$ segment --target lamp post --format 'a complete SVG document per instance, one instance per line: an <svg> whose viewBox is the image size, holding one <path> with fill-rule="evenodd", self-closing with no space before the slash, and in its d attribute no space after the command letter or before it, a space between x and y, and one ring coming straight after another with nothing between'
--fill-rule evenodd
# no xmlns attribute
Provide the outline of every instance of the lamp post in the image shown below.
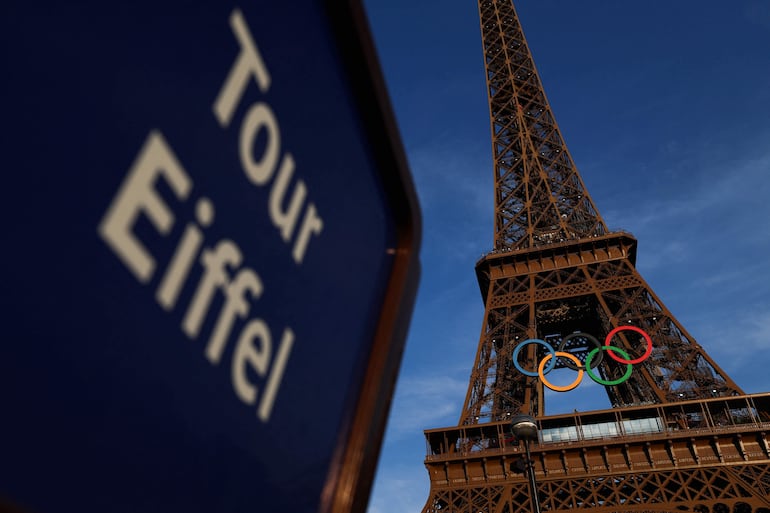
<svg viewBox="0 0 770 513"><path fill-rule="evenodd" d="M537 425L535 419L528 415L516 415L511 420L511 428L514 435L517 439L524 440L527 462L527 474L529 479L529 483L533 513L541 513L537 488L534 472L534 463L532 462L529 444L531 440L536 440L538 431Z"/></svg>

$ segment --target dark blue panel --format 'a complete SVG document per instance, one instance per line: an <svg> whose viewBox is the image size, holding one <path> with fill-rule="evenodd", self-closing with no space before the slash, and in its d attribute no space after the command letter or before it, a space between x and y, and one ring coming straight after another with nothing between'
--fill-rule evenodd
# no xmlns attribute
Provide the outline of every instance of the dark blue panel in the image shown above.
<svg viewBox="0 0 770 513"><path fill-rule="evenodd" d="M253 2L240 6L227 2L17 3L4 4L0 21L3 61L2 213L4 242L1 254L3 335L0 344L0 496L39 512L314 511L362 374L392 262L387 250L395 245L395 230L321 4L309 0L289 2ZM218 120L213 107L243 49L231 25L240 13L270 76L268 88L250 76L227 123ZM271 193L278 196L281 168L290 153L295 167L286 185L287 197L300 188L296 223L282 230L270 216ZM243 161L268 162L271 145L276 147L275 165L245 171ZM271 112L276 133L261 128L250 138L248 126L263 123ZM258 416L271 380L275 393L272 409ZM240 254L240 262L218 265L229 250ZM286 210L290 204L284 200L274 210ZM233 380L244 382L239 396ZM251 386L254 399L241 397ZM165 303L156 298L165 289Z"/></svg>

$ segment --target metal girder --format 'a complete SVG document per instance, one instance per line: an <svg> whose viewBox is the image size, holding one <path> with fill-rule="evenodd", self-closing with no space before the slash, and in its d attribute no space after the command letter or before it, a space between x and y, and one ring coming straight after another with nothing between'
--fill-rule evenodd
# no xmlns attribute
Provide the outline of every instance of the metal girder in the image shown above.
<svg viewBox="0 0 770 513"><path fill-rule="evenodd" d="M490 112L495 185L495 224L494 245L496 249L518 249L605 234L608 230L588 194L565 144L550 108L511 0L479 0L479 7Z"/></svg>

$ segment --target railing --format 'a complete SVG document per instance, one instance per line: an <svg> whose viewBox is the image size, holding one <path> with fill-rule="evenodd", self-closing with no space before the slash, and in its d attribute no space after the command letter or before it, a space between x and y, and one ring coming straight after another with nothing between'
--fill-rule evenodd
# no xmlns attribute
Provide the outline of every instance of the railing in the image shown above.
<svg viewBox="0 0 770 513"><path fill-rule="evenodd" d="M744 396L728 397L696 401L579 413L538 418L539 438L537 445L554 447L583 442L588 443L619 438L632 439L639 437L668 437L684 434L695 436L706 433L740 432L749 429L770 430L770 393ZM519 443L511 433L507 421L425 431L429 460L451 458L459 456L476 456L520 452Z"/></svg>
<svg viewBox="0 0 770 513"><path fill-rule="evenodd" d="M623 235L635 238L631 232L620 229L616 229L603 234L596 234L588 236L578 237L578 236L566 238L555 238L551 240L544 240L536 242L533 245L523 249L542 248L548 248L568 245L580 241L585 241L593 239L602 239L611 238L611 236ZM503 254L521 250L508 247L502 248L494 248L488 252L482 253L480 259L483 259L491 255Z"/></svg>

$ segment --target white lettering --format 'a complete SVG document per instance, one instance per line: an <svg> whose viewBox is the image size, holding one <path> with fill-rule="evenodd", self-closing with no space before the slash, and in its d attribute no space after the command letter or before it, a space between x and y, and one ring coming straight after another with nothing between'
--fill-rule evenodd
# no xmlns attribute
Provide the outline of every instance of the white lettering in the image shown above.
<svg viewBox="0 0 770 513"><path fill-rule="evenodd" d="M270 192L268 211L271 219L286 243L291 245L297 222L304 208L305 213L303 222L293 246L292 256L297 265L302 263L312 235L320 235L323 223L314 204L310 202L305 210L307 187L303 180L298 180L292 192L290 201L286 202L287 191L293 175L295 165L293 156L287 152L281 161L280 169ZM257 186L266 185L274 176L279 160L281 149L281 136L277 120L270 106L258 101L250 107L243 119L239 136L239 152L242 168L248 179ZM237 105L241 102L250 78L255 79L262 93L266 93L270 86L270 76L241 12L237 8L231 14L230 23L241 50L213 104L214 113L221 126L228 128ZM258 137L263 132L266 139L264 149L260 158L254 159L255 146ZM286 209L281 208L286 203Z"/></svg>
<svg viewBox="0 0 770 513"><path fill-rule="evenodd" d="M204 350L204 355L211 365L220 365L234 331L241 329L232 351L230 374L235 395L246 404L255 405L258 399L257 416L263 422L269 421L295 339L293 330L286 326L275 352L270 327L265 320L248 316L254 302L262 297L265 287L258 274L247 266L240 267L245 259L236 241L225 238L213 245L206 245L206 230L214 221L214 204L207 198L200 196L195 204L195 220L187 220L155 292L155 299L164 311L172 311L195 280L190 276L200 273L181 322L181 330L191 339L196 340L211 314L212 304L222 305ZM154 276L160 251L152 253L151 239L141 241L135 232L141 215L164 237L170 234L176 223L175 202L166 203L158 189L159 178L163 179L179 203L188 200L194 184L159 131L153 130L149 134L97 228L99 235L140 283L148 283ZM307 183L295 175L295 162L292 153L282 153L279 123L270 105L263 101L255 101L245 110L237 142L240 162L247 179L256 186L270 185L267 213L287 247L292 247L292 258L298 265L303 262L311 236L320 234L324 225L315 204L310 201ZM229 128L252 80L263 95L271 88L271 77L240 10L234 9L229 17L230 25L240 48L212 105L214 115L220 127ZM263 380L265 385L259 397L257 383Z"/></svg>
<svg viewBox="0 0 770 513"><path fill-rule="evenodd" d="M203 235L194 223L188 223L181 241L174 254L156 294L157 301L167 311L172 309L175 305L183 284L187 277L192 266L193 260L198 251L203 240ZM196 205L196 215L198 222L205 227L209 226L213 220L214 211L213 206L207 198L200 198Z"/></svg>
<svg viewBox="0 0 770 513"><path fill-rule="evenodd" d="M216 289L225 286L228 282L228 275L225 270L225 266L239 267L242 257L240 250L236 244L230 240L222 240L217 244L216 248L204 250L200 260L205 269L204 273L183 321L183 330L189 337L194 339L198 336L201 325L207 314Z"/></svg>
<svg viewBox="0 0 770 513"><path fill-rule="evenodd" d="M317 216L317 212L314 204L310 203L306 211L303 222L293 248L292 256L297 264L301 264L303 260L309 241L311 235L316 235L320 234L323 228L323 220Z"/></svg>
<svg viewBox="0 0 770 513"><path fill-rule="evenodd" d="M253 404L256 399L257 388L247 379L247 364L255 369L260 376L264 376L267 372L272 350L272 341L268 326L260 319L254 319L245 326L241 333L232 359L231 372L231 378L234 390L240 399L247 404ZM254 343L255 339L261 341L258 348Z"/></svg>
<svg viewBox="0 0 770 513"><path fill-rule="evenodd" d="M236 106L243 95L250 77L254 77L262 93L266 93L270 88L271 77L254 41L240 10L234 9L230 17L230 25L241 47L239 55L231 69L220 92L215 101L213 110L217 119L223 128L229 126Z"/></svg>
<svg viewBox="0 0 770 513"><path fill-rule="evenodd" d="M266 184L271 178L274 173L278 160L280 145L280 133L276 120L270 107L263 103L256 103L250 108L243 121L240 133L239 145L241 162L247 177L256 185L260 186ZM253 146L257 134L262 128L266 131L267 140L263 155L259 161L253 160Z"/></svg>
<svg viewBox="0 0 770 513"><path fill-rule="evenodd" d="M294 161L292 155L287 153L284 157L281 167L271 190L269 200L269 214L275 226L279 228L283 240L287 242L290 241L305 199L307 191L306 185L302 180L298 180L296 185L293 190L287 209L284 212L281 207L285 201L286 191L293 175L294 167Z"/></svg>
<svg viewBox="0 0 770 513"><path fill-rule="evenodd" d="M263 422L267 422L270 417L279 386L282 380L285 369L294 340L294 332L289 328L285 328L280 347L276 356L273 362L271 372L268 378L266 386L261 399L258 411L258 416Z"/></svg>
<svg viewBox="0 0 770 513"><path fill-rule="evenodd" d="M258 416L264 423L269 420L278 391L294 341L294 332L287 327L284 331L279 348L271 367L269 366L272 350L272 338L268 326L260 319L254 319L247 324L242 331L238 341L232 361L231 372L231 378L234 390L240 399L247 404L252 404L256 401L257 387L248 380L248 369L252 368L259 376L264 376L270 367L270 373L258 409ZM259 345L254 344L258 339Z"/></svg>
<svg viewBox="0 0 770 513"><path fill-rule="evenodd" d="M163 176L179 199L187 199L192 185L190 178L186 174L160 132L153 131L149 135L136 160L122 184L116 196L98 227L98 233L133 273L140 282L145 283L151 279L155 268L155 260L131 230L141 212L145 214L161 234L167 235L174 223L174 216L153 187L158 176Z"/></svg>
<svg viewBox="0 0 770 513"><path fill-rule="evenodd" d="M211 364L218 364L221 357L236 317L245 317L249 310L249 302L245 300L244 293L248 290L255 299L259 298L263 290L262 282L256 274L251 269L243 268L225 290L226 302L220 314L216 325L206 348L206 355Z"/></svg>

